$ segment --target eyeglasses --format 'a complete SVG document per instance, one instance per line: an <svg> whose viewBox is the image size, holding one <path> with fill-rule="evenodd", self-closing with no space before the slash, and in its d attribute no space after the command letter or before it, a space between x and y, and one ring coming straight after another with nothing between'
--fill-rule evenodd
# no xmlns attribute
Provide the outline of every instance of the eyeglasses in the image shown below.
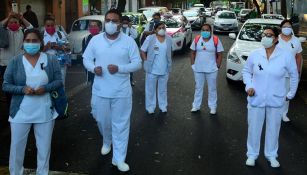
<svg viewBox="0 0 307 175"><path fill-rule="evenodd" d="M105 19L105 22L108 22L119 23L119 20L115 19Z"/></svg>
<svg viewBox="0 0 307 175"><path fill-rule="evenodd" d="M274 37L274 34L270 33L262 33L261 37L268 37L269 38Z"/></svg>

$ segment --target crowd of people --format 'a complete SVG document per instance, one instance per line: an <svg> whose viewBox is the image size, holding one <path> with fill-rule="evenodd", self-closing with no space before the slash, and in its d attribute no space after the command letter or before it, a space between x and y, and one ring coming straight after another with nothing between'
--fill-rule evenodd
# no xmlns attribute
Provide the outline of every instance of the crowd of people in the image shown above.
<svg viewBox="0 0 307 175"><path fill-rule="evenodd" d="M87 73L88 79L92 84L91 113L96 122L101 135L103 139L102 143L101 154L106 155L113 149L112 164L123 172L129 171L129 166L125 161L127 153L130 127L130 119L132 108L132 73L144 67L145 73L145 108L149 116L154 115L157 103L161 113L165 114L168 110L167 92L169 75L172 67L172 38L166 34L166 26L162 21L159 13L153 14L153 21L149 23L145 29L143 42L139 49L135 41L136 31L131 25L129 17L123 16L116 9L111 9L105 15L104 33L101 29L102 25L96 21L90 21L88 30L90 34L82 41L83 51L83 63ZM10 174L17 175L23 174L23 163L28 135L31 127L33 127L36 140L37 152L37 175L47 175L49 170L49 160L51 149L52 131L58 114L52 106L50 92L64 86L67 66L71 64L65 34L56 29L55 19L52 14L45 15L43 33L20 14L11 13L0 25L8 30L9 38L9 47L0 49L0 59L1 77L3 77L3 90L7 95L7 101L10 105L9 119L12 136L9 163ZM281 23L281 34L276 27L268 27L263 30L261 43L263 47L252 52L249 56L243 70L243 77L248 97L248 111L247 118L248 122L247 155L246 166L254 166L259 154L261 133L264 120L266 121L265 148L264 152L265 156L274 168L281 166L277 159L279 133L281 121L290 121L287 117L288 103L295 95L299 80L299 71L302 64L301 46L297 39L292 33L292 21L286 20ZM210 109L210 114L215 115L217 111L217 75L222 62L222 54L224 50L221 40L213 34L211 25L204 23L201 28L200 34L195 37L190 47L191 51L191 68L194 72L195 84L195 92L191 112L198 112L201 108L204 86L207 81L208 88L208 105Z"/></svg>

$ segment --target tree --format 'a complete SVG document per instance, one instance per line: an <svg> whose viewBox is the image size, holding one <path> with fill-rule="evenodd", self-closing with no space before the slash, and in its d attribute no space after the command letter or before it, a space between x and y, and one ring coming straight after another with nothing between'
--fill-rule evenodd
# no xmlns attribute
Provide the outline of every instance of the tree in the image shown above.
<svg viewBox="0 0 307 175"><path fill-rule="evenodd" d="M283 15L286 19L287 17L287 11L286 0L282 0L280 1L281 5L281 11L282 17Z"/></svg>
<svg viewBox="0 0 307 175"><path fill-rule="evenodd" d="M124 12L125 11L126 1L127 0L118 0L117 10L121 11L119 12Z"/></svg>
<svg viewBox="0 0 307 175"><path fill-rule="evenodd" d="M260 7L257 1L258 0L253 0L253 4L254 4L257 10L257 17L261 17L261 12Z"/></svg>

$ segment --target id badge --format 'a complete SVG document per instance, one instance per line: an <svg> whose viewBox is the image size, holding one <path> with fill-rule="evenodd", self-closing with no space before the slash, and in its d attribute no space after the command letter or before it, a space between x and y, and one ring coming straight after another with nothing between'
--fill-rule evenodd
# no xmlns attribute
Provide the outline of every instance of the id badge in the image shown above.
<svg viewBox="0 0 307 175"><path fill-rule="evenodd" d="M154 45L154 53L155 55L159 54L159 47L156 45Z"/></svg>

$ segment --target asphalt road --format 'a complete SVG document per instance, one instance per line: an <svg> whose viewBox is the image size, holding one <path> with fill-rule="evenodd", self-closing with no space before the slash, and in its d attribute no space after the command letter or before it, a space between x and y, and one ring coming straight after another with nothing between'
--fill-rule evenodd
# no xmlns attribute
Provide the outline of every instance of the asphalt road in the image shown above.
<svg viewBox="0 0 307 175"><path fill-rule="evenodd" d="M246 154L247 121L246 98L243 83L228 84L225 78L225 59L218 75L218 102L217 115L210 117L207 105L207 96L205 94L200 114L190 114L194 91L194 79L189 61L189 52L183 54L175 54L173 61L173 70L170 76L168 87L168 97L169 105L167 115L160 115L157 109L155 116L147 116L145 112L144 95L144 73L141 69L135 75L136 85L133 89L133 109L131 119L131 128L127 159L126 160L132 170L126 174L151 175L204 175L222 175L226 174L235 175L261 175L266 174L307 175L307 112L306 105L299 95L291 102L289 116L293 121L289 124L282 124L280 139L279 159L282 167L278 169L271 169L263 155L263 141L256 167L250 168L245 166ZM50 161L50 170L98 175L120 174L111 164L111 154L103 157L100 153L102 140L95 122L90 114L90 87L82 85L84 81L84 71L81 65L75 65L69 69L67 84L68 93L71 93L69 110L71 115L69 119L56 122L52 143L52 151ZM10 139L8 129L2 129L0 136L0 165L8 166L9 145ZM36 168L36 149L32 132L26 149L25 168ZM233 42L227 35L219 35L226 51L230 48Z"/></svg>

